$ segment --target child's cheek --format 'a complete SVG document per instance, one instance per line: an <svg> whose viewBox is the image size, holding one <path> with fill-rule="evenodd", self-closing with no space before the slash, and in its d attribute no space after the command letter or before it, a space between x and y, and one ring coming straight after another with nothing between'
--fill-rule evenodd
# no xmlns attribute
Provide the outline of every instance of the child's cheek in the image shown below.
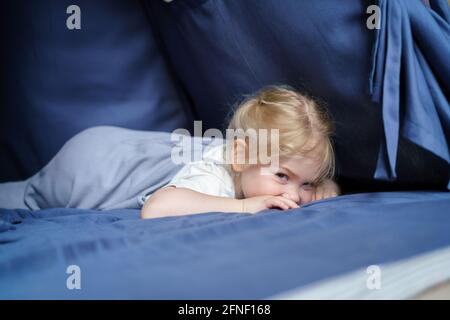
<svg viewBox="0 0 450 320"><path fill-rule="evenodd" d="M254 180L252 184L249 186L251 190L250 193L254 196L272 195L275 196L279 195L281 191L280 191L278 187L271 177L261 176L258 177L258 178Z"/></svg>
<svg viewBox="0 0 450 320"><path fill-rule="evenodd" d="M260 186L262 194L266 195L270 195L277 196L282 194L283 192L281 185L276 182L275 182L273 178L269 176L266 176L264 180L261 184Z"/></svg>

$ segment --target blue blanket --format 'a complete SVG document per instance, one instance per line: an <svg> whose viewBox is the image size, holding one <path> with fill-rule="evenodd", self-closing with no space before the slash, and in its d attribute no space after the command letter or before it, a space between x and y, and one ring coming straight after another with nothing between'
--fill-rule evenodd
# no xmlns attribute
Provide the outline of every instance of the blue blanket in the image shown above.
<svg viewBox="0 0 450 320"><path fill-rule="evenodd" d="M348 195L314 202L292 211L267 210L255 215L235 213L212 213L139 221L139 211L134 209L120 209L107 211L72 209L48 209L36 211L0 209L0 299L23 298L90 299L94 298L155 299L259 299L354 270L401 259L450 245L450 192L390 192ZM71 275L65 272L70 265L79 266L81 289L68 290L66 282Z"/></svg>

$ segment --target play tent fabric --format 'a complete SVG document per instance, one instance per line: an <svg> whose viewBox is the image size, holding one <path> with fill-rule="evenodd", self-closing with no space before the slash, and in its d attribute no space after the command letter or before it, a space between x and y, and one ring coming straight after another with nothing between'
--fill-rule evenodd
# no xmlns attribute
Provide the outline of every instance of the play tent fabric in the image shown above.
<svg viewBox="0 0 450 320"><path fill-rule="evenodd" d="M100 125L115 125L133 129L170 131L182 127L191 129L193 119L202 120L203 129L224 128L235 104L248 94L267 84L287 84L320 98L327 106L336 123L335 143L338 178L346 191L406 189L446 189L449 179L448 144L448 66L445 62L448 55L448 9L443 1L429 1L430 6L419 0L393 2L356 0L281 1L269 0L224 0L150 1L144 0L80 1L82 20L81 30L68 30L66 25L68 1L40 1L38 5L21 0L2 4L1 21L5 44L1 57L5 67L2 77L0 111L0 181L11 181L29 178L46 164L66 141L85 128ZM379 31L367 29L367 7L377 3L387 15ZM399 20L403 25L394 46L401 48L399 60L392 59L386 41L391 41L390 30L398 26ZM378 89L399 78L403 81L381 97ZM400 62L402 67L400 76L394 69ZM389 14L388 6L393 6L395 14ZM416 98L417 88L425 93Z"/></svg>
<svg viewBox="0 0 450 320"><path fill-rule="evenodd" d="M133 129L167 131L192 126L191 109L182 92L178 87L153 34L143 3L138 0L99 0L61 1L45 0L34 1L18 0L1 2L0 19L2 37L0 103L0 182L22 180L30 177L47 164L65 142L84 129L100 125L114 125ZM74 3L79 6L81 14L81 29L69 30L65 24L69 16L66 9Z"/></svg>
<svg viewBox="0 0 450 320"><path fill-rule="evenodd" d="M321 98L325 102L336 123L335 145L340 182L348 189L392 189L433 188L446 189L449 180L448 147L448 98L442 98L442 94L448 95L448 57L447 24L434 10L439 2L431 0L432 9L419 0L392 1L326 0L311 1L235 0L191 0L166 3L162 1L146 1L151 23L178 78L193 102L203 122L204 127L224 127L234 105L242 95L249 94L265 85L277 83L287 84ZM369 5L379 5L383 8L381 30L369 29L366 23L369 17L366 12ZM391 47L387 51L383 36L390 40L394 28L402 34L399 43L406 41L401 51ZM383 76L387 79L401 79L397 86L386 90L383 101L377 101L377 88L381 88ZM406 63L410 56L416 60L418 45L410 42L417 36L423 54L430 54L425 65L414 61ZM391 57L383 58L386 53L402 54L402 72L391 67ZM412 101L414 96L431 85L434 99ZM386 3L400 10L402 25L398 25L397 18L386 12ZM423 72L428 80L424 88L420 78L414 78L417 72ZM383 172L390 168L396 172L396 181ZM387 147L390 162L383 167ZM389 115L398 112L397 120L390 120ZM427 118L422 121L423 109L428 110ZM420 132L413 130L414 122L419 126ZM434 109L439 111L439 117L433 116ZM408 25L411 21L412 31Z"/></svg>
<svg viewBox="0 0 450 320"><path fill-rule="evenodd" d="M450 128L450 9L446 0L430 0L427 7L421 1L402 0L394 1L380 0L381 18L381 27L377 35L374 51L374 61L372 73L371 90L374 101L382 105L384 135L380 149L375 176L376 178L396 180L396 165L399 135L428 150L450 164L449 146ZM447 186L450 190L450 179Z"/></svg>

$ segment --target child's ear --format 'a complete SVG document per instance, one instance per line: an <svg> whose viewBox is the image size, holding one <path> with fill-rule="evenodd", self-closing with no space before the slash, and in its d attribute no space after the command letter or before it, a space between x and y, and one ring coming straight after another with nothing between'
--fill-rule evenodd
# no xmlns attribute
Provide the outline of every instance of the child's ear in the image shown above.
<svg viewBox="0 0 450 320"><path fill-rule="evenodd" d="M237 138L239 139L235 139L232 145L232 167L233 171L238 172L242 172L244 169L247 161L246 157L247 153L247 143L242 139Z"/></svg>

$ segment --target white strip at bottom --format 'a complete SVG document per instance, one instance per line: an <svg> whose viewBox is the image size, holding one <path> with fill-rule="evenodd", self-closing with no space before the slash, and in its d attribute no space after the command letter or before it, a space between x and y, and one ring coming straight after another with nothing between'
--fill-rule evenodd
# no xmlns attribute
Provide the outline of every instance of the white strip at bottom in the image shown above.
<svg viewBox="0 0 450 320"><path fill-rule="evenodd" d="M385 300L389 299L396 300L409 299L423 291L446 281L450 280L450 247L445 247L437 250L392 263L379 265L379 274L368 273L368 269L362 269L340 276L321 281L314 284L283 292L279 294L265 298L275 300L305 300L318 299L323 300L345 299L356 299L360 300L367 299L374 300L381 299ZM374 283L374 277L378 277Z"/></svg>

